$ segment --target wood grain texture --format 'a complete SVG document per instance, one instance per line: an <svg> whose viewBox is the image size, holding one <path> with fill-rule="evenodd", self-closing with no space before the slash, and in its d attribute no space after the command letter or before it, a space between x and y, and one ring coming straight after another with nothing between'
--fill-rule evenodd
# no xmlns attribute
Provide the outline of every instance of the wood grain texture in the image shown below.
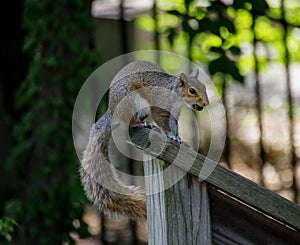
<svg viewBox="0 0 300 245"><path fill-rule="evenodd" d="M198 179L186 175L168 189L164 190L167 175L158 175L157 173L165 169L157 159L154 159L144 162L145 176L153 176L150 178L146 178L147 207L148 227L148 243L153 245L158 244L174 244L204 245L211 244L212 240L208 193L206 183L199 184ZM182 170L178 168L174 168L171 172L175 175L181 175ZM161 192L152 194L158 190Z"/></svg>
<svg viewBox="0 0 300 245"><path fill-rule="evenodd" d="M169 140L163 135L148 129L136 129L131 131L130 136L133 144L137 147L144 150L145 152L165 161L167 163L174 165L198 178L223 191L229 195L258 210L284 224L285 225L300 231L300 206L255 183L244 177L206 158L202 155L195 152L190 148L176 142ZM148 136L151 131L150 137Z"/></svg>
<svg viewBox="0 0 300 245"><path fill-rule="evenodd" d="M254 209L246 205L241 204L240 202L221 191L209 185L210 208L213 239L214 245L235 244L240 244L255 245L259 244L286 245L299 244L300 238L300 232L290 229L267 216L266 216Z"/></svg>

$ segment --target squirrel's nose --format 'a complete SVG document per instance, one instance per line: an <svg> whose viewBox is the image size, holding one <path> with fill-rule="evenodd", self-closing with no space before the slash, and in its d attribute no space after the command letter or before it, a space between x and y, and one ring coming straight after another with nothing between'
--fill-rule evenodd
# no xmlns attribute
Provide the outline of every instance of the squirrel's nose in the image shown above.
<svg viewBox="0 0 300 245"><path fill-rule="evenodd" d="M201 106L205 107L205 106L209 105L209 101L206 99L200 99L200 101L199 101L201 105Z"/></svg>
<svg viewBox="0 0 300 245"><path fill-rule="evenodd" d="M200 106L205 107L207 104L204 100L200 100L198 104L200 104Z"/></svg>

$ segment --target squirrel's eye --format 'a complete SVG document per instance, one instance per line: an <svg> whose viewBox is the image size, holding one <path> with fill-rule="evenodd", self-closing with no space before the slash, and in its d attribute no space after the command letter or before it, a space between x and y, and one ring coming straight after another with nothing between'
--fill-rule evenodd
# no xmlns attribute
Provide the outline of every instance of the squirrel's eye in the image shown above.
<svg viewBox="0 0 300 245"><path fill-rule="evenodd" d="M189 88L190 95L191 94L196 94L196 90L193 88Z"/></svg>

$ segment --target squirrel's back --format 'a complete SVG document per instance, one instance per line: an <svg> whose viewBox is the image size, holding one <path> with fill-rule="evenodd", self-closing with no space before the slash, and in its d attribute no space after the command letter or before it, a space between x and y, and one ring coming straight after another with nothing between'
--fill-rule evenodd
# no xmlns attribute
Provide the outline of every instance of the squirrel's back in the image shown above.
<svg viewBox="0 0 300 245"><path fill-rule="evenodd" d="M148 61L141 60L137 60L130 63L123 67L115 76L112 81L112 84L120 80L121 79L123 79L128 76L132 76L132 74L144 74L149 72L150 73L160 73L167 74L162 68L155 64Z"/></svg>
<svg viewBox="0 0 300 245"><path fill-rule="evenodd" d="M132 74L132 73L136 73L153 72L166 73L162 68L155 64L148 61L141 60L137 60L130 63L123 67L116 75L113 80L114 81L120 80L119 79Z"/></svg>
<svg viewBox="0 0 300 245"><path fill-rule="evenodd" d="M174 83L170 79L172 76L167 73L161 68L157 65L153 63L146 61L142 60L138 60L130 63L123 67L114 77L110 86L109 105L109 110L113 112L115 108L125 96L138 89L145 87L152 87L150 86L159 87L163 87L170 90Z"/></svg>

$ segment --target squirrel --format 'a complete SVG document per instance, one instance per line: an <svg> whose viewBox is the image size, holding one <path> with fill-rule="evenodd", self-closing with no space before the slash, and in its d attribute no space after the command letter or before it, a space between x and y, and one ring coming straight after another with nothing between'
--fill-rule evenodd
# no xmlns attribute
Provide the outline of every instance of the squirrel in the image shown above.
<svg viewBox="0 0 300 245"><path fill-rule="evenodd" d="M130 217L135 220L142 220L146 219L146 197L145 192L141 187L131 186L127 186L118 179L114 171L110 166L108 156L109 140L111 136L113 128L113 115L117 107L127 95L133 94L134 98L131 103L131 107L138 107L130 110L126 110L120 111L130 116L128 125L141 125L150 126L144 120L150 115L155 123L169 135L173 139L181 142L178 133L178 119L182 103L177 103L179 97L189 107L194 110L200 111L209 104L208 98L205 85L198 80L199 71L197 70L188 75L182 73L178 76L174 76L170 75L157 65L148 61L138 60L128 64L119 71L112 80L109 93L109 103L107 111L103 115L93 126L89 137L89 141L83 153L80 170L81 180L84 189L87 196L100 210L110 214L119 214ZM160 100L159 104L165 103L164 108L156 106L152 106L155 100ZM165 90L164 94L158 91Z"/></svg>

